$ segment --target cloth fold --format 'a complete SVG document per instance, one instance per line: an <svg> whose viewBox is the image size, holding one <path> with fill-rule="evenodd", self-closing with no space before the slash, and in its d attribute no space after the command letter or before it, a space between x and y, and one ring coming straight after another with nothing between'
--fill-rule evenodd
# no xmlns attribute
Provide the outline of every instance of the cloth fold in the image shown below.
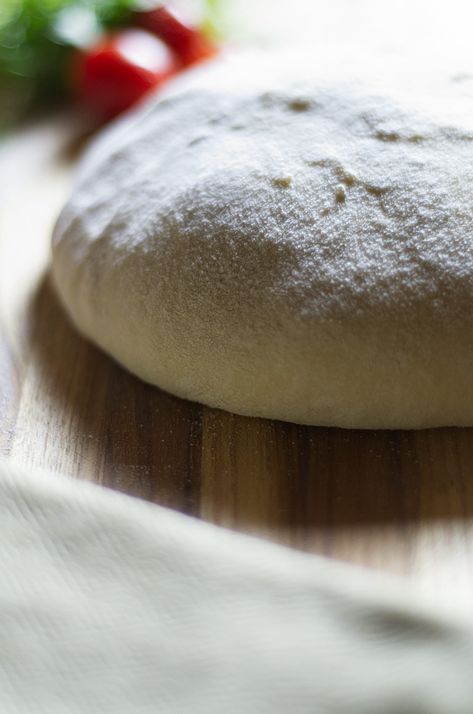
<svg viewBox="0 0 473 714"><path fill-rule="evenodd" d="M168 714L319 714L471 714L473 710L473 623L461 622L412 601L409 591L396 582L228 531L90 484L35 471L30 473L8 461L0 463L0 707L1 714L149 714L162 711Z"/></svg>

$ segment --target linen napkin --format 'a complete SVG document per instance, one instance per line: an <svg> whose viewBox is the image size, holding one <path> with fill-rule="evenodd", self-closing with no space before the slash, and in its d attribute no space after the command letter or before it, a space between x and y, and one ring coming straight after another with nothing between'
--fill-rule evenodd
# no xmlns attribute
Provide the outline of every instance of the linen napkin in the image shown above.
<svg viewBox="0 0 473 714"><path fill-rule="evenodd" d="M413 603L408 591L393 581L211 526L159 507L82 482L21 468L8 461L0 462L0 709L3 714L273 714L471 714L473 710L473 626Z"/></svg>

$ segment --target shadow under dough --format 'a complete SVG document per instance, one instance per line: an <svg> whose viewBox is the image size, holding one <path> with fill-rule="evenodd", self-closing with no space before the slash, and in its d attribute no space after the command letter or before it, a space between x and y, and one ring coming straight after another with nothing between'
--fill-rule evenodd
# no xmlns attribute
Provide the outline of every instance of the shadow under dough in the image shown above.
<svg viewBox="0 0 473 714"><path fill-rule="evenodd" d="M80 336L69 323L46 277L41 283L31 305L29 331L33 358L37 360L42 385L67 426L68 442L64 447L72 450L76 472L109 487L191 514L220 522L219 511L234 515L227 520L230 526L254 525L262 530L278 528L301 532L316 528L413 523L421 520L463 518L473 514L473 429L440 429L420 431L362 431L312 427L233 415L179 399L135 378ZM252 448L259 458L252 459Z"/></svg>
<svg viewBox="0 0 473 714"><path fill-rule="evenodd" d="M74 449L74 469L77 475L132 495L169 506L190 514L198 513L201 406L174 397L137 379L80 335L71 324L56 297L48 276L44 277L32 301L29 315L32 356L39 362L40 380L48 397L62 416L61 422L67 425L68 437L63 449Z"/></svg>

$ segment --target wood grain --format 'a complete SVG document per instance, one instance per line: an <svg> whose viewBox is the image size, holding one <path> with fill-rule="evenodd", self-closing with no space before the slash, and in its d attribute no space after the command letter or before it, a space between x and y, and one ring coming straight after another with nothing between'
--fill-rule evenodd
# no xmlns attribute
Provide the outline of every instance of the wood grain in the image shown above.
<svg viewBox="0 0 473 714"><path fill-rule="evenodd" d="M442 429L416 432L358 431L310 427L241 417L186 402L140 382L79 336L67 321L46 276L51 223L67 191L71 162L65 150L75 128L62 118L25 129L0 151L0 454L71 476L86 479L240 531L261 535L303 550L403 575L432 597L451 600L452 605L470 607L473 599L473 429Z"/></svg>

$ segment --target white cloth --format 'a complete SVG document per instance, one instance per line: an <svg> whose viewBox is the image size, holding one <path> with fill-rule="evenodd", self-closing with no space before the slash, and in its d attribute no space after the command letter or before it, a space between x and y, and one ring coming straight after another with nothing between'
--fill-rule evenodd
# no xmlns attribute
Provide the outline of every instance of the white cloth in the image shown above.
<svg viewBox="0 0 473 714"><path fill-rule="evenodd" d="M459 624L410 603L409 592L382 579L205 524L170 511L84 483L36 472L27 474L6 461L0 465L0 707L1 714L224 714L471 714L473 710L473 630L467 623Z"/></svg>

